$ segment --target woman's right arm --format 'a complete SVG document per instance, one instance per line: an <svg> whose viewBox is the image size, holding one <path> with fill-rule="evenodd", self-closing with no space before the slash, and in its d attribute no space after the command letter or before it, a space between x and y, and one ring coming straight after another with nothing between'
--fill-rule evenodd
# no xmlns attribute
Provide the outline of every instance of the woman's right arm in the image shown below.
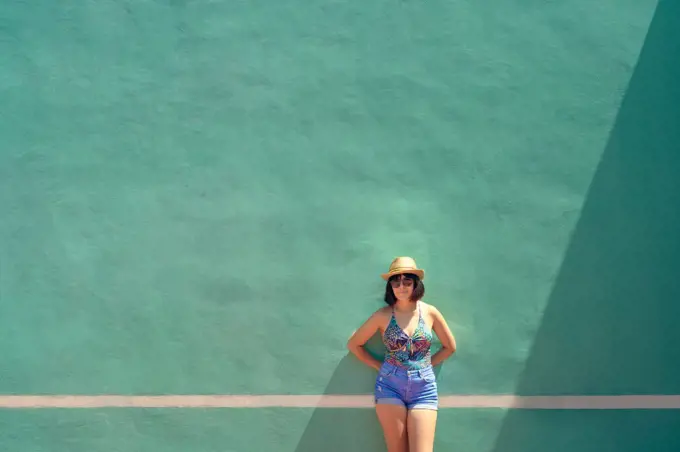
<svg viewBox="0 0 680 452"><path fill-rule="evenodd" d="M347 348L361 361L367 365L379 371L381 367L382 363L371 355L364 347L365 343L379 330L382 319L380 311L376 311L352 334L347 343Z"/></svg>

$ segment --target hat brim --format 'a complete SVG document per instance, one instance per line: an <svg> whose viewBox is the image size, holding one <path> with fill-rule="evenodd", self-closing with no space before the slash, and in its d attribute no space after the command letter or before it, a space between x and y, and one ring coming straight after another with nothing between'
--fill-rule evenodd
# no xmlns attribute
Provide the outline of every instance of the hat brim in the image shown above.
<svg viewBox="0 0 680 452"><path fill-rule="evenodd" d="M423 280L425 276L424 270L420 269L402 269L404 270L399 270L382 274L381 277L386 281L391 277L395 275L404 274L408 273L409 274L414 274L418 276L421 280Z"/></svg>

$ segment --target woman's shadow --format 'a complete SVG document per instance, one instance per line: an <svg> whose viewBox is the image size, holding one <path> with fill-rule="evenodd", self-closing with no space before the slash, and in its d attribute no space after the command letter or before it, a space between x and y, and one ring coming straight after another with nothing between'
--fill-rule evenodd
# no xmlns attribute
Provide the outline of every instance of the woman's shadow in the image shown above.
<svg viewBox="0 0 680 452"><path fill-rule="evenodd" d="M322 408L315 409L307 426L296 448L296 452L344 452L349 451L356 452L384 450L385 446L381 428L378 422L374 409L360 408ZM372 397L377 372L364 364L348 352L340 362L325 389L323 394L342 395L359 395ZM366 349L377 359L384 360L385 348L378 332L366 344ZM436 351L434 346L439 345L435 339L433 344L432 353Z"/></svg>
<svg viewBox="0 0 680 452"><path fill-rule="evenodd" d="M315 409L297 447L295 452L318 452L351 451L356 452L381 450L384 446L381 429L376 417L374 410L362 408L340 408L336 409L323 407ZM377 372L364 364L348 352L343 358L335 370L323 394L344 395L368 395L372 394ZM383 360L385 350L378 332L366 343L366 348L376 359Z"/></svg>

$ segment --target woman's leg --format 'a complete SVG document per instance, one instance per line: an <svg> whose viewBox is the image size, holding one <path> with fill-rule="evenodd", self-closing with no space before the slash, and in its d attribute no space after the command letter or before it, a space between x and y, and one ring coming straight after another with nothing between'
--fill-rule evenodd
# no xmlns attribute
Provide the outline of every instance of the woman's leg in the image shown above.
<svg viewBox="0 0 680 452"><path fill-rule="evenodd" d="M409 446L409 452L433 452L435 434L437 417L437 411L430 409L413 409L408 412L407 421L407 431Z"/></svg>
<svg viewBox="0 0 680 452"><path fill-rule="evenodd" d="M385 440L387 447L387 452L409 452L406 421L407 423L407 411L405 406L397 404L383 403L376 404L376 412L380 423L382 427Z"/></svg>

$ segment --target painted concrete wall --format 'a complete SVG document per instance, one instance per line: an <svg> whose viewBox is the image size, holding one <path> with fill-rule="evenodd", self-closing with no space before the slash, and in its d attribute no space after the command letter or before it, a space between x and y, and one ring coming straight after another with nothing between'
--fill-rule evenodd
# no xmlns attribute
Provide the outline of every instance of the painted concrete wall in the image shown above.
<svg viewBox="0 0 680 452"><path fill-rule="evenodd" d="M302 2L155 1L78 2L12 1L0 11L0 137L0 394L368 394L375 374L347 355L344 343L353 329L381 304L379 275L396 255L413 255L428 272L426 298L447 316L460 351L438 370L441 394L680 394L679 309L680 289L680 3L674 0L539 2ZM42 409L0 410L0 448L13 451L216 450L345 451L381 450L382 439L372 410L275 408L246 410ZM605 451L678 450L678 411L547 411L465 409L440 412L437 450L497 451L590 450Z"/></svg>

